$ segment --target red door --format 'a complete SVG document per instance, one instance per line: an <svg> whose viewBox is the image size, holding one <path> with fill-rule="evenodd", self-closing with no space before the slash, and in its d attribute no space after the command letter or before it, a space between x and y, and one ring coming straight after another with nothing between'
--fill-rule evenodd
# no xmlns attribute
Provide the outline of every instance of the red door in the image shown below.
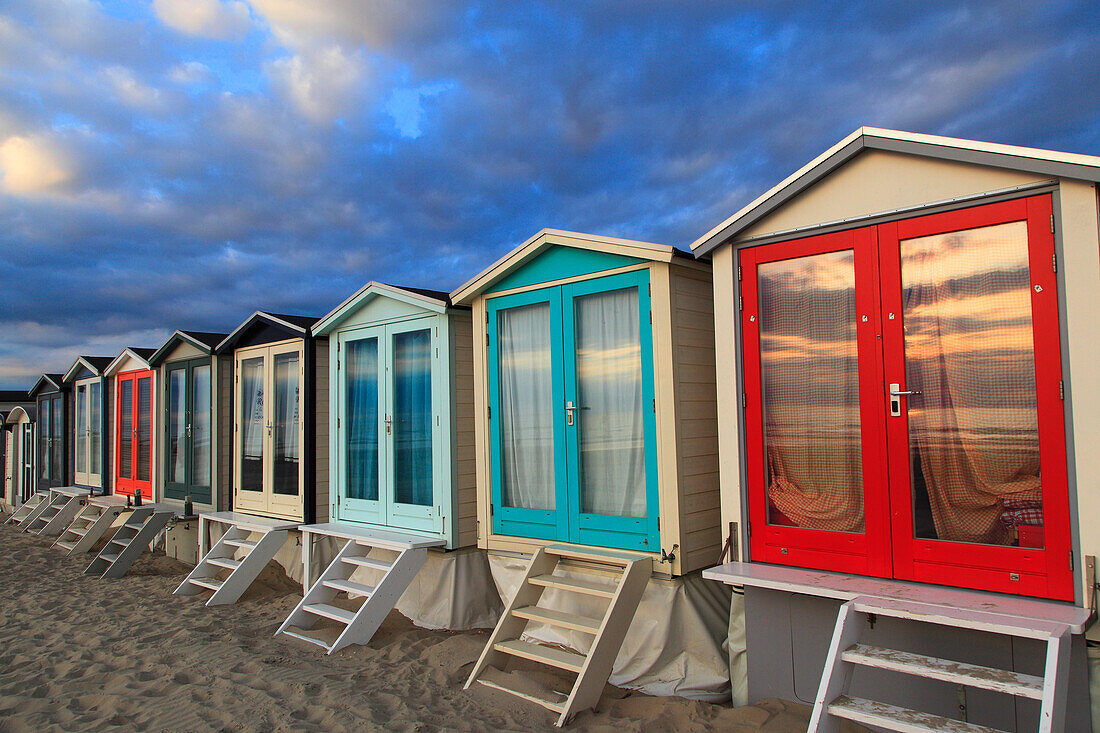
<svg viewBox="0 0 1100 733"><path fill-rule="evenodd" d="M745 250L741 256L751 545L756 560L1066 600L1073 596L1057 300L1050 196L1038 196Z"/></svg>
<svg viewBox="0 0 1100 733"><path fill-rule="evenodd" d="M140 489L144 500L152 501L152 432L153 416L152 393L153 372L149 369L120 373L117 378L116 451L116 472L115 493L132 496L136 489Z"/></svg>

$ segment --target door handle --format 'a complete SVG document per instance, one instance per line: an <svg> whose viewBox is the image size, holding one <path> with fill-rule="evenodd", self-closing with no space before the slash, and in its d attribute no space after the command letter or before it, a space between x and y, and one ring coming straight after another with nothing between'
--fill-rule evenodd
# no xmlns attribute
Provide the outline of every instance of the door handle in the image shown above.
<svg viewBox="0 0 1100 733"><path fill-rule="evenodd" d="M567 401L565 406L566 414L566 424L569 426L573 426L575 421L574 412L579 409L572 401Z"/></svg>
<svg viewBox="0 0 1100 733"><path fill-rule="evenodd" d="M391 434L392 423L392 419L390 415L386 415L384 422L386 427L386 434L389 435Z"/></svg>
<svg viewBox="0 0 1100 733"><path fill-rule="evenodd" d="M890 407L890 416L901 416L901 396L910 396L921 395L923 391L917 390L900 390L900 383L889 383Z"/></svg>

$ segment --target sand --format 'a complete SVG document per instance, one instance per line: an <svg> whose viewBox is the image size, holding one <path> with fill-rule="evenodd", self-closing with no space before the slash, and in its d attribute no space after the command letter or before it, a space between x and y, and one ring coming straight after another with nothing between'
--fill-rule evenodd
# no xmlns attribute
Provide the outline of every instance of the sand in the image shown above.
<svg viewBox="0 0 1100 733"><path fill-rule="evenodd" d="M540 707L479 685L465 692L462 687L487 638L484 632L452 633L419 629L393 611L368 646L351 646L329 657L319 648L273 633L300 598L300 588L271 566L238 604L207 609L200 598L170 595L190 568L161 554L146 554L122 580L103 580L82 575L92 556L69 557L49 547L51 539L24 535L7 524L0 531L0 731L87 730L220 730L551 731L555 716ZM598 710L579 713L568 730L616 732L709 731L791 733L805 730L810 710L805 706L772 699L741 708L629 692L608 687Z"/></svg>

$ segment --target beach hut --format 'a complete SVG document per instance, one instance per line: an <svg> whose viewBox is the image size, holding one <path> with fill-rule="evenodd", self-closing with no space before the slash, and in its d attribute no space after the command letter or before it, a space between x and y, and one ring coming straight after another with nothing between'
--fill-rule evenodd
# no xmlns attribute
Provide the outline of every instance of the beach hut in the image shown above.
<svg viewBox="0 0 1100 733"><path fill-rule="evenodd" d="M36 462L35 491L43 491L66 486L68 477L68 460L67 455L68 439L68 386L64 383L62 374L47 373L42 375L28 393L31 399L35 400L37 408Z"/></svg>
<svg viewBox="0 0 1100 733"><path fill-rule="evenodd" d="M1097 210L1100 158L861 127L698 240L693 252L713 263L721 453L722 514L736 561L707 572L708 577L744 587L748 698L779 697L815 703L812 730L835 730L840 717L895 730L963 728L960 719L1001 730L1090 730L1083 627L1095 607L1100 455L1092 446L1100 436L1095 313L1100 280Z"/></svg>
<svg viewBox="0 0 1100 733"><path fill-rule="evenodd" d="M7 422L7 417L15 407L33 408L34 402L28 399L26 391L20 390L0 390L0 463L3 467L3 485L0 494L0 507L5 512L12 513L17 505L16 493L13 489L18 468L18 464L15 452L17 448L12 428Z"/></svg>
<svg viewBox="0 0 1100 733"><path fill-rule="evenodd" d="M328 518L328 339L316 339L309 333L317 318L256 311L215 347L214 354L232 359L231 383L219 389L218 413L232 415L232 428L218 431L219 471L230 478L231 510L199 512L200 562L175 592L186 596L213 589L208 605L234 603L281 548L290 532L302 524L325 522ZM224 532L211 546L211 531Z"/></svg>
<svg viewBox="0 0 1100 733"><path fill-rule="evenodd" d="M103 372L108 381L108 406L112 430L110 437L111 464L113 468L113 494L132 497L139 492L143 501L155 502L154 479L156 468L154 458L157 442L155 431L156 375L149 362L155 350L151 348L131 348L125 349L111 361Z"/></svg>
<svg viewBox="0 0 1100 733"><path fill-rule="evenodd" d="M25 404L16 404L7 411L3 423L6 444L5 459L5 502L12 513L6 521L18 524L32 511L35 502L31 503L33 493L34 469L34 423L36 407L32 401Z"/></svg>
<svg viewBox="0 0 1100 733"><path fill-rule="evenodd" d="M67 385L71 395L71 409L68 416L71 432L72 446L69 469L73 485L100 494L104 494L109 484L109 441L105 439L108 429L108 412L105 405L107 382L105 371L111 363L112 357L79 356L61 380Z"/></svg>
<svg viewBox="0 0 1100 733"><path fill-rule="evenodd" d="M329 522L303 526L304 595L279 631L323 646L329 654L350 643L366 643L418 574L432 593L408 598L401 610L422 625L465 629L487 614L493 622L500 607L483 552L444 552L476 545L476 498L473 426L472 330L470 308L452 306L447 293L369 282L312 327L314 337L328 337L330 465ZM333 537L341 547L316 580L308 576L316 538ZM333 617L343 626L335 639L310 633L319 620ZM344 594L364 600L350 613L334 607L331 601Z"/></svg>
<svg viewBox="0 0 1100 733"><path fill-rule="evenodd" d="M720 550L711 268L670 246L544 229L451 294L453 303L472 307L479 546L490 551L491 566L508 604L466 686L478 680L534 700L559 714L559 723L597 702L611 671L614 683L657 692L728 696L728 673L720 647L729 618L700 611L699 606L724 607L691 572L713 563ZM569 694L527 692L498 674L510 657L521 657L577 674ZM700 690L696 669L707 667L718 672L720 690ZM690 658L692 646L705 654L677 671L661 668L662 660ZM642 624L630 624L646 597ZM564 651L539 641L562 643L575 651ZM667 644L652 644L654 635L668 639Z"/></svg>

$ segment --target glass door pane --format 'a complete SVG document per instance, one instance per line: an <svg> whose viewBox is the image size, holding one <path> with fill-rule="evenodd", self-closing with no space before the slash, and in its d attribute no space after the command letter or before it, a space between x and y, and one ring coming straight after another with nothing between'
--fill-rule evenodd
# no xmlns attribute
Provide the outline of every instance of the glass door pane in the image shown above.
<svg viewBox="0 0 1100 733"><path fill-rule="evenodd" d="M133 478L133 441L134 435L133 414L133 379L119 379L118 409L119 421L118 433L119 441L119 467L118 472L119 478Z"/></svg>
<svg viewBox="0 0 1100 733"><path fill-rule="evenodd" d="M1020 221L900 241L905 360L907 401L914 534L916 538L1036 548L1044 547L1043 500L1040 460L1027 223Z"/></svg>
<svg viewBox="0 0 1100 733"><path fill-rule="evenodd" d="M102 457L102 388L99 381L92 383L89 393L89 406L88 410L89 424L89 435L88 446L90 471L92 475L91 480L96 486L101 485Z"/></svg>
<svg viewBox="0 0 1100 733"><path fill-rule="evenodd" d="M274 494L297 495L299 491L299 358L297 352L276 354L274 358L274 378L275 398L274 413L271 417L274 431L273 459L274 463Z"/></svg>
<svg viewBox="0 0 1100 733"><path fill-rule="evenodd" d="M49 455L49 449L50 435L49 428L51 424L51 401L47 399L39 400L39 413L37 423L38 447L38 466L37 471L39 479L39 484L38 488L43 489L49 487L49 470L50 466Z"/></svg>
<svg viewBox="0 0 1100 733"><path fill-rule="evenodd" d="M774 525L858 533L865 531L857 330L857 314L854 251L844 250L763 263L758 266L759 353L762 390L767 522Z"/></svg>
<svg viewBox="0 0 1100 733"><path fill-rule="evenodd" d="M148 377L138 378L137 425L137 480L147 482L151 480L151 434L152 412L152 379Z"/></svg>
<svg viewBox="0 0 1100 733"><path fill-rule="evenodd" d="M573 411L579 442L580 511L585 514L640 518L647 516L645 435L643 421L642 355L638 295L636 287L581 296L574 300L575 357L577 402Z"/></svg>
<svg viewBox="0 0 1100 733"><path fill-rule="evenodd" d="M240 491L263 492L265 435L264 396L264 357L242 358L240 366L241 402L239 408L241 417L239 430L240 452L241 459L240 470Z"/></svg>
<svg viewBox="0 0 1100 733"><path fill-rule="evenodd" d="M554 510L556 506L554 420L560 413L555 409L553 383L551 306L546 301L524 306L504 309L497 313L497 357L498 372L500 469L503 506L539 510Z"/></svg>
<svg viewBox="0 0 1100 733"><path fill-rule="evenodd" d="M166 481L171 484L182 485L186 483L186 448L184 441L187 429L186 390L186 369L182 367L168 371L167 399L168 403L166 412L167 428L167 452Z"/></svg>
<svg viewBox="0 0 1100 733"><path fill-rule="evenodd" d="M371 337L346 342L346 372L345 377L344 422L347 426L346 433L345 457L347 469L346 495L349 499L373 501L379 500L379 338Z"/></svg>
<svg viewBox="0 0 1100 733"><path fill-rule="evenodd" d="M194 366L191 370L189 440L191 456L188 484L192 490L193 498L206 502L210 502L211 466L212 447L211 440L211 366L207 364Z"/></svg>
<svg viewBox="0 0 1100 733"><path fill-rule="evenodd" d="M88 411L87 406L88 390L86 385L77 385L75 392L75 431L74 435L75 471L82 475L87 473L88 467Z"/></svg>
<svg viewBox="0 0 1100 733"><path fill-rule="evenodd" d="M65 459L64 440L64 415L63 398L59 396L52 399L52 406L51 410L52 418L51 426L50 457L51 466L50 475L50 486L58 486L62 484L65 471L64 463Z"/></svg>
<svg viewBox="0 0 1100 733"><path fill-rule="evenodd" d="M431 329L422 329L393 334L393 413L392 418L394 470L394 498L398 503L428 506L433 505L432 402L431 377Z"/></svg>

